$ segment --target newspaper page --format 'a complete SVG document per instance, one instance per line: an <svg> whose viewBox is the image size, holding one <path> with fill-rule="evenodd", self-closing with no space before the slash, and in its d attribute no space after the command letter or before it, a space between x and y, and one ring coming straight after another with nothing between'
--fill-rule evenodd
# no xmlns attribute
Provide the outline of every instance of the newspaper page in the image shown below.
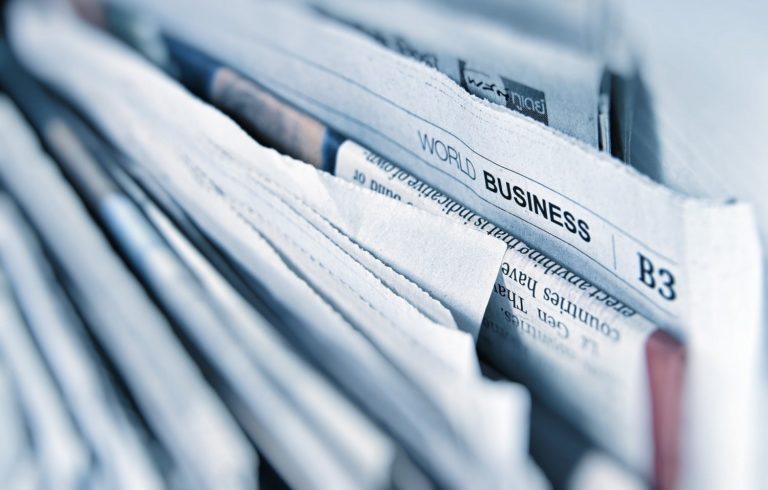
<svg viewBox="0 0 768 490"><path fill-rule="evenodd" d="M359 31L392 50L421 62L445 74L471 94L522 114L593 146L598 147L598 99L605 67L601 59L594 59L556 45L517 35L492 23L440 9L405 1L379 2L364 2L344 0L313 0L312 4L322 15ZM446 32L461 32L461 36L446 36Z"/></svg>
<svg viewBox="0 0 768 490"><path fill-rule="evenodd" d="M41 467L43 485L70 488L86 486L92 477L89 466L90 449L79 433L64 400L61 396L41 354L37 349L21 314L13 300L13 294L4 270L0 269L0 318L3 327L0 331L0 353L13 376L21 407L26 417L26 424Z"/></svg>
<svg viewBox="0 0 768 490"><path fill-rule="evenodd" d="M276 384L252 359L259 358L266 364L277 355L275 348L255 355L247 351L244 343L237 341L226 326L232 324L224 312L217 308L205 290L135 204L108 176L104 167L117 167L116 157L108 145L85 127L81 121L45 93L30 76L23 77L21 71L17 78L26 86L26 97L8 83L4 86L17 97L15 101L22 107L63 170L95 212L122 251L189 342L193 343L209 368L217 373L217 394L222 397L273 467L278 468L286 481L297 487L315 484L332 488L363 487L385 487L392 461L388 455L386 439L370 427L370 422L336 402L336 414L345 413L344 421L351 434L363 440L356 444L369 448L368 454L379 466L363 470L356 456L365 454L347 447L342 437L329 442L324 433L344 434L327 430L316 418L309 420L283 395L292 388ZM316 407L326 407L331 399L330 394L314 389L318 393L328 394ZM307 389L309 376L301 375ZM121 462L128 458L116 457Z"/></svg>
<svg viewBox="0 0 768 490"><path fill-rule="evenodd" d="M249 488L253 486L258 463L256 454L221 401L213 392L171 331L171 327L115 253L104 237L86 214L86 210L55 165L43 152L20 113L4 97L0 101L0 137L4 147L13 150L1 155L0 174L34 227L38 229L70 283L70 291L97 338L109 352L152 428L187 477L214 484L223 482L234 487ZM88 301L92 297L100 297L100 302ZM41 193L46 196L46 200L38 200ZM55 215L50 214L50 208L58 210Z"/></svg>
<svg viewBox="0 0 768 490"><path fill-rule="evenodd" d="M575 425L633 466L636 471L645 475L674 472L675 468L652 468L651 456L660 449L673 451L654 455L661 461L676 461L677 436L657 430L662 426L677 433L679 413L676 408L682 396L682 376L677 377L675 369L682 369L683 348L631 308L498 227L392 163L350 141L340 146L335 163L335 175L400 201L452 218L465 226L486 232L503 240L508 246L485 315L478 345L480 351L498 370L512 376L524 378L535 393ZM668 356L659 359L648 351L657 343L673 346ZM664 385L652 382L653 364L664 364ZM652 407L660 403L666 408L662 411L653 411ZM675 394L672 398L662 395L670 390Z"/></svg>
<svg viewBox="0 0 768 490"><path fill-rule="evenodd" d="M195 5L138 1L126 2L156 15L167 29L239 70L369 148L387 157L437 188L450 190L451 196L548 255L557 257L565 264L660 325L684 337L690 348L687 399L693 409L686 412L685 468L683 478L689 485L749 484L753 473L748 456L752 443L754 377L762 310L761 255L751 207L735 201L694 199L666 189L607 156L525 118L472 97L446 76L386 49L354 30L341 28L313 14L270 2L235 2L223 10L213 2L195 1ZM182 9L191 11L188 16L175 15ZM226 32L212 26L228 24ZM719 396L727 387L729 398Z"/></svg>
<svg viewBox="0 0 768 490"><path fill-rule="evenodd" d="M531 389L559 413L626 460L646 461L635 470L648 474L649 440L653 435L655 480L667 482L677 473L679 410L682 394L684 346L625 305L561 265L394 164L340 136L315 119L300 112L228 68L204 58L204 54L168 40L169 51L174 64L187 84L199 79L209 79L208 96L211 102L239 122L258 141L268 141L270 145L349 181L400 202L426 209L498 238L509 246L485 314L479 345L479 354L513 379L526 378ZM632 358L634 369L621 368ZM347 221L333 219L343 229ZM205 87L195 88L205 95ZM373 209L363 215L376 214Z"/></svg>
<svg viewBox="0 0 768 490"><path fill-rule="evenodd" d="M208 100L240 123L256 139L354 183L401 202L429 210L496 237L507 243L509 247L485 314L479 345L480 354L513 379L526 378L531 389L555 410L624 459L644 462L634 469L648 476L651 437L653 441L654 476L649 478L666 482L677 473L679 410L682 393L684 347L622 303L519 240L392 163L350 141L340 142L337 134L309 116L299 112L230 69L205 58L204 54L166 38L171 59L159 64L185 74L180 78L204 95L207 88L196 86L194 80L208 79ZM350 221L333 216L332 223L351 235L359 235ZM376 209L360 209L360 217L375 215ZM142 19L130 20L119 25L144 25ZM129 40L141 53L148 55L143 45ZM303 200L314 201L314 192L304 192ZM620 369L632 358L634 369ZM312 181L297 187L313 189ZM512 334L504 328L508 323L514 327ZM308 167L303 174L316 175ZM544 277L535 273L540 266ZM557 313L568 316L558 320ZM553 328L558 335L548 335Z"/></svg>
<svg viewBox="0 0 768 490"><path fill-rule="evenodd" d="M5 422L3 439L0 443L0 478L12 488L25 489L38 488L42 483L38 480L37 463L33 454L29 434L26 430L25 418L18 400L11 373L4 359L0 364L0 415Z"/></svg>
<svg viewBox="0 0 768 490"><path fill-rule="evenodd" d="M307 203L276 185L268 185L269 179L284 176L278 183L307 182L291 174L313 169L260 147L224 116L198 101L136 55L72 18L18 4L14 11L14 46L30 68L76 100L134 162L145 167L203 228L259 278L269 277L267 284L281 302L294 304L292 311L303 318L310 329L302 335L317 335L315 329L322 328L324 335L334 334L336 344L356 337L342 358L324 359L335 363L365 354L369 361L360 361L358 372L372 377L365 382L374 384L394 368L408 383L385 381L368 405L397 426L397 432L436 475L448 482L492 487L501 482L517 482L527 472L526 441L527 394L509 383L493 383L481 379L470 335L442 327L420 314L412 305L383 286L372 273L350 258L339 231L315 226ZM446 221L334 179L335 184L317 177L311 188L315 192L334 193L340 207L377 198L382 206L391 206L395 224L408 217L442 230ZM478 260L503 255L503 243L456 226L452 231L473 243ZM88 68L89 78L74 76L65 66L75 61ZM363 367L383 358L391 364L372 369ZM492 284L500 263L497 258L488 272ZM397 398L395 409L385 416L382 411ZM414 421L430 422L414 432ZM401 398L397 396L404 389L410 390ZM462 469L450 463L464 462ZM367 386L356 386L358 394Z"/></svg>
<svg viewBox="0 0 768 490"><path fill-rule="evenodd" d="M190 268L221 310L226 319L225 324L269 378L285 392L293 407L305 416L345 463L346 471L362 476L359 481L364 485L379 487L390 484L395 448L339 391L294 352L278 334L274 327L256 312L234 288L187 239L161 211L145 196L136 196L148 216L169 243ZM283 423L281 417L276 426Z"/></svg>
<svg viewBox="0 0 768 490"><path fill-rule="evenodd" d="M15 208L7 198L0 198L0 262L6 269L21 311L28 320L30 332L46 361L76 424L98 460L98 464L92 470L92 480L111 487L121 482L149 489L158 489L162 487L160 475L155 465L148 458L140 436L133 428L129 419L119 406L114 391L108 387L103 369L94 358L95 354L83 337L83 326L78 324L70 305L65 302L39 245Z"/></svg>

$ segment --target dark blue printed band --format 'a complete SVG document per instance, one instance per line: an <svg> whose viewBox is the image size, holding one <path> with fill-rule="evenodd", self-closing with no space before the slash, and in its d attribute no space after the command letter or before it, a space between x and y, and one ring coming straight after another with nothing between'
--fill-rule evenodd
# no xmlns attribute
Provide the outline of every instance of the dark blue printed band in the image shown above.
<svg viewBox="0 0 768 490"><path fill-rule="evenodd" d="M322 166L321 170L334 174L335 172L337 153L340 146L346 139L346 138L330 128L327 128L324 135L322 146Z"/></svg>
<svg viewBox="0 0 768 490"><path fill-rule="evenodd" d="M168 35L163 36L172 59L178 70L178 79L195 94L206 99L209 97L211 84L213 77L218 69L224 66L211 57L183 42Z"/></svg>

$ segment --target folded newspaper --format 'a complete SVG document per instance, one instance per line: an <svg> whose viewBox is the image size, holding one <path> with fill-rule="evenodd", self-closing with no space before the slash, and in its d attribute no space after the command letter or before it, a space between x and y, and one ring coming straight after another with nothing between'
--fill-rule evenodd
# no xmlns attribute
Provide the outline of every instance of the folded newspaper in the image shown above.
<svg viewBox="0 0 768 490"><path fill-rule="evenodd" d="M680 154L664 161L683 141L671 130L646 83L661 80L639 60L655 47L621 27L642 25L619 0L560 1L348 0L184 0L12 0L3 7L4 27L0 41L0 207L0 391L0 485L5 487L252 488L761 488L766 482L761 460L768 441L760 415L768 400L765 363L764 204L730 197L755 198L739 186L704 192L681 177ZM704 25L708 14L691 14Z"/></svg>

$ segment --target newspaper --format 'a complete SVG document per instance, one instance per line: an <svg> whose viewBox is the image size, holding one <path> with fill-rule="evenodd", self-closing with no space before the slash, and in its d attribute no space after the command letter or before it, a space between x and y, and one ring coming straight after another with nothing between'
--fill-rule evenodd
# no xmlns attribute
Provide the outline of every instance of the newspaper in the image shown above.
<svg viewBox="0 0 768 490"><path fill-rule="evenodd" d="M342 29L316 15L276 3L236 2L224 9L204 0L184 4L137 1L124 2L156 15L165 28L239 70L369 148L389 158L437 188L450 189L451 196L548 255L557 257L567 266L657 323L684 337L690 348L687 396L685 482L740 482L749 487L755 377L763 292L760 249L751 207L739 202L695 199L666 189L616 161L547 128L470 96L449 78L413 60L396 55L361 34ZM724 458L707 452L714 446ZM175 15L182 9L191 13L182 17ZM717 395L727 388L728 400ZM228 25L227 31L214 26Z"/></svg>
<svg viewBox="0 0 768 490"><path fill-rule="evenodd" d="M0 444L0 478L9 488L26 489L40 488L41 483L37 471L37 463L34 459L29 435L25 429L25 418L18 401L11 374L4 360L0 365L0 418L2 416L4 436Z"/></svg>
<svg viewBox="0 0 768 490"><path fill-rule="evenodd" d="M172 457L173 462L189 480L214 485L223 483L235 487L252 488L256 472L256 455L222 403L214 394L173 334L170 326L123 264L87 215L83 206L50 159L43 154L31 130L14 107L4 97L0 102L0 137L8 151L1 156L0 175L56 258L67 278L71 292L94 333L113 359L132 394L143 409L148 422ZM47 197L42 201L38 199L41 194ZM58 211L50 215L51 207Z"/></svg>
<svg viewBox="0 0 768 490"><path fill-rule="evenodd" d="M63 488L77 488L87 485L90 480L89 465L90 449L80 436L63 399L59 395L54 381L41 355L37 350L21 315L15 304L5 272L0 270L0 313L3 327L0 331L0 352L15 380L25 380L16 384L20 404L27 417L27 425L41 468L41 480L45 486L59 486Z"/></svg>
<svg viewBox="0 0 768 490"><path fill-rule="evenodd" d="M750 209L742 204L691 199L664 189L611 159L512 114L500 111L463 93L456 84L424 66L385 51L368 40L308 14L271 3L235 4L224 12L198 0L196 14L184 17L172 16L173 4L143 6L161 16L169 29L299 105L371 149L377 151L436 186L455 190L454 197L505 226L530 236L520 237L546 251L554 252L566 262L584 265L575 268L612 284L664 325L683 330L692 328L691 285L686 276L692 273L681 258L684 247L711 253L684 254L694 256L711 255L714 243L691 240L672 241L665 238L704 232L683 227L701 213L711 219L730 222L724 230L744 228L745 238L752 238ZM614 204L627 199L627 192L640 198L636 202L648 203L642 219ZM205 19L225 19L232 28L229 32L215 31ZM290 20L300 27L292 37L277 36ZM242 21L245 13L253 13L259 24ZM353 97L333 91L341 86L355 92ZM611 182L611 186L577 185L584 182ZM311 75L294 76L296 68L311 70ZM387 72L402 73L394 78L376 79ZM440 88L444 95L438 98L427 96ZM416 107L420 113L397 108L401 106ZM236 47L250 46L246 56ZM377 113L388 114L389 118L375 118ZM311 100L308 90L300 90L313 85ZM362 123L374 119L379 126ZM442 104L446 96L455 102ZM554 221L549 218L553 206Z"/></svg>
<svg viewBox="0 0 768 490"><path fill-rule="evenodd" d="M426 209L502 239L508 246L484 319L478 346L480 352L501 372L524 379L536 394L571 422L646 476L677 470L652 467L653 453L660 449L667 452L655 456L662 461L676 460L679 407L682 396L683 349L673 340L661 340L665 334L631 308L498 227L392 163L350 141L340 145L335 164L335 175L405 203ZM648 352L658 342L672 346L664 360ZM653 382L654 364L662 364L664 371L664 386ZM652 410L659 404L665 407L664 411ZM662 425L666 434L657 431Z"/></svg>
<svg viewBox="0 0 768 490"><path fill-rule="evenodd" d="M68 176L77 183L78 190L91 205L121 250L187 338L219 376L218 392L272 465L279 468L285 480L296 486L315 485L333 487L388 487L389 470L393 462L393 449L387 440L353 409L334 397L329 387L311 383L311 373L298 373L283 361L282 368L307 381L303 389L312 389L316 395L312 403L299 408L286 393L295 392L287 381L274 383L275 373L268 374L262 366L270 366L279 354L280 345L273 344L271 350L251 352L244 342L222 325L239 326L241 332L253 329L253 322L239 323L213 301L192 272L165 242L162 235L153 227L135 202L110 179L100 165L113 167L117 165L108 145L89 131L70 113L39 90L33 94L34 80L28 79L26 85L36 104L44 105L51 118L38 118L32 109L27 112L41 129L44 140ZM337 416L342 415L352 437L343 438L344 432L331 430L328 418L321 416L313 406L324 407L332 405ZM32 101L19 96L15 100L28 106ZM251 357L262 358L262 364L253 362ZM368 448L367 452L356 451L359 446Z"/></svg>
<svg viewBox="0 0 768 490"><path fill-rule="evenodd" d="M383 437L350 403L321 376L295 354L259 314L249 305L161 211L135 186L133 195L142 206L146 214L173 248L191 269L222 311L230 330L269 378L285 392L290 403L307 418L328 443L328 450L336 452L345 465L345 471L359 477L359 484L374 487L387 486L392 476L394 452L391 442ZM323 484L315 472L309 481ZM286 474L295 472L295 467L285 468ZM285 419L283 415L275 425L282 425ZM293 443L302 444L301 440Z"/></svg>
<svg viewBox="0 0 768 490"><path fill-rule="evenodd" d="M605 66L599 61L545 42L514 35L510 30L470 17L456 15L441 9L406 1L382 2L365 2L342 0L315 0L314 5L321 14L359 31L392 50L421 62L445 74L473 95L522 114L593 146L598 147L598 102ZM461 36L446 36L445 32L461 32Z"/></svg>
<svg viewBox="0 0 768 490"><path fill-rule="evenodd" d="M46 361L51 367L51 374L62 391L64 401L67 405L84 438L92 449L99 464L92 472L92 481L109 486L124 484L135 485L144 488L162 488L161 479L156 467L148 458L145 448L127 415L121 410L113 390L109 388L102 369L94 358L93 348L83 339L83 325L77 325L76 317L60 297L61 292L55 290L51 271L43 268L48 265L30 231L10 202L5 198L0 200L0 261L7 271L21 310L29 322L30 332Z"/></svg>
<svg viewBox="0 0 768 490"><path fill-rule="evenodd" d="M287 160L257 145L225 117L195 99L123 47L63 15L24 5L14 6L14 46L27 66L73 99L136 164L145 168L202 229L256 278L270 278L261 285L294 316L302 320L304 338L323 336L323 342L345 350L319 359L324 367L337 373L335 379L357 394L378 419L384 419L394 433L437 480L447 484L496 487L502 482L518 482L527 471L526 434L527 395L516 386L481 379L471 336L434 323L349 256L356 244L334 227L324 226L315 214L326 216L332 210L315 207L292 188L326 196L326 202L341 209L362 205L366 199L391 210L388 238L401 222L416 221L424 229L441 230L440 249L420 249L419 258L439 251L444 270L461 261L448 261L445 243L472 243L473 253L461 257L469 269L488 260L492 267L479 273L488 280L480 318L504 248L499 242L456 225L448 225L444 220L320 174L305 165ZM403 234L413 246L437 244L436 238ZM88 68L89 77L74 76L66 67L71 61ZM349 378L361 375L365 381L352 386ZM459 253L468 253L470 247L458 246Z"/></svg>
<svg viewBox="0 0 768 490"><path fill-rule="evenodd" d="M470 228L486 230L509 245L485 317L479 345L481 355L514 379L524 378L532 390L565 417L628 461L646 461L635 469L648 475L650 457L661 467L654 469L654 479L669 481L676 473L679 433L679 408L682 395L683 347L631 309L542 254L500 230L486 220L383 158L349 141L341 142L338 135L315 119L301 113L238 74L192 48L156 33L154 45L167 45L168 58L159 65L179 76L187 85L239 122L258 141L267 141L272 146L345 179L393 199L451 218ZM119 36L126 30L148 32L147 28L137 28L144 20L125 12L111 12L107 17L120 26ZM145 45L127 37L132 46L153 60ZM627 359L635 359L635 369L616 369L627 364ZM535 272L541 265L544 278ZM196 83L208 79L207 87ZM665 375L661 378L655 375L660 369ZM569 315L558 320L557 313ZM522 285L516 278L522 273Z"/></svg>
<svg viewBox="0 0 768 490"><path fill-rule="evenodd" d="M280 168L272 170L264 185L292 195L314 227L323 231L350 255L370 270L388 287L408 300L431 319L446 326L456 325L476 337L488 294L486 289L476 285L493 284L492 262L499 258L491 254L477 255L479 238L468 238L454 226L441 221L425 220L414 213L377 197L360 199L354 206L344 205L337 196L346 196L350 191L326 176L299 167L287 174ZM155 59L154 51L167 51L159 32L141 16L111 8L105 14L109 19L110 28L167 71L173 72L179 69L165 55L162 60ZM322 145L321 134L296 134L292 141L303 146L308 153L297 155L311 160ZM413 253L414 250L443 248L446 232L453 237L456 232L454 245L437 256L424 256ZM285 130L292 131L283 125L276 124L270 129L276 137L282 138ZM314 192L316 185L331 187L332 192ZM286 186L279 181L300 179L297 185ZM236 90L221 97L234 97L231 103L238 104ZM447 307L454 318L450 318L445 308L429 297L430 295ZM339 228L345 237L341 238L328 227ZM129 32L142 32L141 40L136 38ZM493 247L492 240L486 240L483 247ZM269 146L285 151L290 150L277 145ZM400 219L391 218L403 213L407 216ZM347 237L362 248L350 244ZM147 49L148 45L163 49ZM414 239L402 240L403 235Z"/></svg>

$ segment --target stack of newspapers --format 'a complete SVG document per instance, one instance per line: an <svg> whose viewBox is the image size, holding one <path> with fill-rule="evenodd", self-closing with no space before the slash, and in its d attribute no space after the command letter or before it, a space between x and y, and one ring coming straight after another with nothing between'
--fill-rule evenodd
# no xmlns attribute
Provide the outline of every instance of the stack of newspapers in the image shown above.
<svg viewBox="0 0 768 490"><path fill-rule="evenodd" d="M768 46L767 7L701 7L695 1L544 0L10 0L3 4L0 44L0 488L116 488L521 489L766 489L768 383L765 310L768 167L765 161L768 67L758 68Z"/></svg>

